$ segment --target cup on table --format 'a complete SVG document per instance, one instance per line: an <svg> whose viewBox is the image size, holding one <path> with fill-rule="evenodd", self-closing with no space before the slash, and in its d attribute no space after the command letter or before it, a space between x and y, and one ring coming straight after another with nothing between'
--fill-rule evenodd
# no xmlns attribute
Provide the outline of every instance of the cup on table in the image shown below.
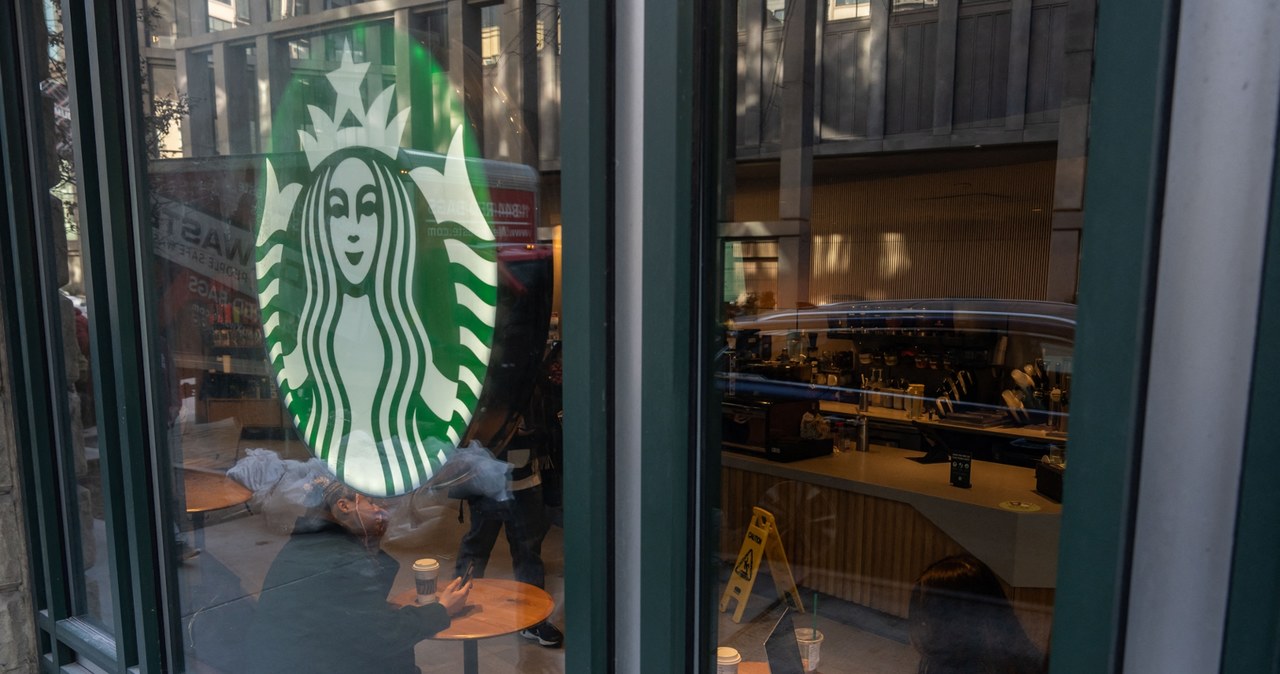
<svg viewBox="0 0 1280 674"><path fill-rule="evenodd" d="M717 667L716 674L737 674L738 670L738 666L741 661L741 657L738 651L731 647L718 647L717 652Z"/></svg>
<svg viewBox="0 0 1280 674"><path fill-rule="evenodd" d="M425 558L414 561L413 568L417 593L417 603L421 605L438 602L437 589L437 582L440 566L437 560L430 558Z"/></svg>
<svg viewBox="0 0 1280 674"><path fill-rule="evenodd" d="M820 648L824 637L821 631L813 628L796 628L795 633L805 671L816 671L820 657Z"/></svg>

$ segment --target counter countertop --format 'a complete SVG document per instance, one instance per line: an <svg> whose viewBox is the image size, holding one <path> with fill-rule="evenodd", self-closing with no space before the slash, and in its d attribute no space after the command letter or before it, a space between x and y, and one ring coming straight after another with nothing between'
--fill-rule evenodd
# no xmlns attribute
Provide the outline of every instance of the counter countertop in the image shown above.
<svg viewBox="0 0 1280 674"><path fill-rule="evenodd" d="M857 404L832 401L821 401L820 410L824 412L855 416L864 415L874 420L892 421L904 423L916 422L928 427L972 433L1037 440L1047 442L1065 443L1068 435L1042 426L981 426L973 424L946 421L942 419L909 418L906 410L872 406L865 411L860 411Z"/></svg>
<svg viewBox="0 0 1280 674"><path fill-rule="evenodd" d="M824 487L864 494L910 505L973 554L984 560L1000 577L1015 587L1055 587L1061 506L1036 492L1034 469L977 461L972 462L972 487L966 490L949 485L949 463L921 464L908 459L921 453L873 444L869 452L849 452L788 463L784 463L728 452L721 453L724 467L761 473Z"/></svg>

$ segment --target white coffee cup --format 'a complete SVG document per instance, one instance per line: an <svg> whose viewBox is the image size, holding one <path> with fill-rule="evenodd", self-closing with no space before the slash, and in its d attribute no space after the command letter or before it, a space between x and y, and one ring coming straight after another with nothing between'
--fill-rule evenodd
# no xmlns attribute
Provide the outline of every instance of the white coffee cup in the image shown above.
<svg viewBox="0 0 1280 674"><path fill-rule="evenodd" d="M425 558L414 561L413 568L417 593L417 604L429 604L438 601L437 592L437 580L440 568L439 562L431 558Z"/></svg>
<svg viewBox="0 0 1280 674"><path fill-rule="evenodd" d="M820 657L820 648L824 637L821 631L813 628L797 628L795 632L805 671L816 671Z"/></svg>
<svg viewBox="0 0 1280 674"><path fill-rule="evenodd" d="M741 657L738 651L731 647L717 647L717 674L737 674L738 670L738 666L741 661Z"/></svg>

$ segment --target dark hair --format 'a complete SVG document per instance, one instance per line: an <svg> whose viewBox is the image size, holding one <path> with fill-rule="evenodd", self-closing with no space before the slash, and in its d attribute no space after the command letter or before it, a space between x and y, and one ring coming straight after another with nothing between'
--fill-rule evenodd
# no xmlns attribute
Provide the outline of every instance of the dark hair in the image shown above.
<svg viewBox="0 0 1280 674"><path fill-rule="evenodd" d="M322 495L322 501L323 507L327 510L332 511L339 501L344 499L350 501L355 501L357 495L356 491L339 480L335 479L327 479L323 486Z"/></svg>
<svg viewBox="0 0 1280 674"><path fill-rule="evenodd" d="M1040 671L1040 653L1031 642L1013 611L998 578L991 569L972 555L962 554L944 558L929 566L916 580L911 593L908 618L912 642L921 655L918 674L984 673L995 674L1031 674Z"/></svg>

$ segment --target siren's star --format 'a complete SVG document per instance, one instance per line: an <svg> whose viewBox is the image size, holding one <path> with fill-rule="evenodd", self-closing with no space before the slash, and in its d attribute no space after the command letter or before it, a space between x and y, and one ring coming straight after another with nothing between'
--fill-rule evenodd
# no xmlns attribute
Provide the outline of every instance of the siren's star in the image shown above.
<svg viewBox="0 0 1280 674"><path fill-rule="evenodd" d="M344 42L340 67L330 72L326 76L337 95L333 120L340 128L349 111L362 126L366 123L366 112L362 97L362 86L371 62L354 63L348 42Z"/></svg>

